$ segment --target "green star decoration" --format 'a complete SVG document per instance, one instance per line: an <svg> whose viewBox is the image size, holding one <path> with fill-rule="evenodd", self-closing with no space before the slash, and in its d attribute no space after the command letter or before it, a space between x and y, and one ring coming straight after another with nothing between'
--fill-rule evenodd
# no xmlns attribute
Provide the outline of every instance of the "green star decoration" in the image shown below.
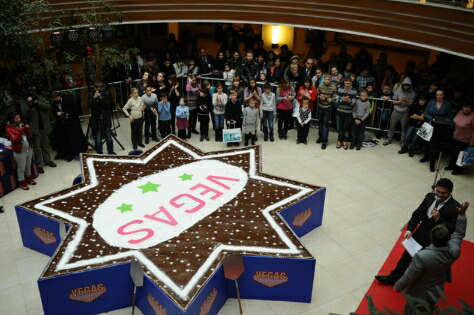
<svg viewBox="0 0 474 315"><path fill-rule="evenodd" d="M133 206L132 204L128 204L122 203L122 205L121 206L116 208L117 209L121 211L121 213L127 212L128 211L132 211L132 206Z"/></svg>
<svg viewBox="0 0 474 315"><path fill-rule="evenodd" d="M187 174L185 173L181 176L177 176L183 180L181 181L192 180L192 176L194 175L190 174Z"/></svg>
<svg viewBox="0 0 474 315"><path fill-rule="evenodd" d="M158 184L154 184L150 182L147 182L147 184L142 186L138 186L138 188L142 189L142 194L144 194L151 191L156 192L158 192L158 187L162 185Z"/></svg>

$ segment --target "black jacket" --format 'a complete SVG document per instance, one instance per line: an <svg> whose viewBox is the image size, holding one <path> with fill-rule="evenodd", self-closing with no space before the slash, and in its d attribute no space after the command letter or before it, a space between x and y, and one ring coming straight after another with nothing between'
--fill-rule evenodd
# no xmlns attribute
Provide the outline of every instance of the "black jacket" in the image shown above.
<svg viewBox="0 0 474 315"><path fill-rule="evenodd" d="M199 57L196 64L198 66L199 72L200 74L204 74L205 75L213 71L213 66L215 63L215 59L210 55L206 55L206 59L205 61L204 57Z"/></svg>
<svg viewBox="0 0 474 315"><path fill-rule="evenodd" d="M280 83L283 77L284 73L284 69L281 67L275 67L274 70L273 74L270 81Z"/></svg>
<svg viewBox="0 0 474 315"><path fill-rule="evenodd" d="M104 127L111 127L111 123L112 111L114 107L111 100L110 94L108 91L104 91L104 95L102 99L100 98L94 98L95 90L89 93L88 101L88 105L91 110L91 118L94 128L98 127L99 121L103 120Z"/></svg>
<svg viewBox="0 0 474 315"><path fill-rule="evenodd" d="M307 74L306 70L307 70L306 66L299 68L299 76L301 80L301 84L302 86L304 82L303 81L308 75L311 80L315 74L315 70L316 71L314 67L311 68L309 75Z"/></svg>
<svg viewBox="0 0 474 315"><path fill-rule="evenodd" d="M197 114L200 115L207 115L207 116L213 111L213 107L210 95L206 95L205 97L198 96L197 103ZM203 107L201 110L201 106L206 106L206 108Z"/></svg>
<svg viewBox="0 0 474 315"><path fill-rule="evenodd" d="M430 234L433 227L439 224L445 224L452 235L454 231L458 214L456 208L460 206L460 205L452 196L440 210L440 217L436 222L433 217L428 218L427 212L430 207L435 201L436 195L433 193L428 193L423 201L418 208L413 213L408 225L407 230L413 232L413 237L418 243L424 247L431 245ZM419 228L415 229L420 222Z"/></svg>
<svg viewBox="0 0 474 315"><path fill-rule="evenodd" d="M54 114L56 121L54 128L55 146L57 153L57 157L65 159L73 157L79 153L84 152L87 146L82 128L79 120L80 106L74 99L73 94L68 94L63 96L61 101L54 101L53 105L54 107ZM57 116L57 112L63 112L63 116Z"/></svg>
<svg viewBox="0 0 474 315"><path fill-rule="evenodd" d="M240 68L241 72L241 80L242 80L248 85L250 77L257 79L257 75L259 70L257 62L253 61L249 64L246 58L245 57L242 61Z"/></svg>
<svg viewBox="0 0 474 315"><path fill-rule="evenodd" d="M238 122L242 116L242 112L241 103L242 102L236 101L235 105L231 100L229 100L226 105L225 110L225 121L234 120Z"/></svg>

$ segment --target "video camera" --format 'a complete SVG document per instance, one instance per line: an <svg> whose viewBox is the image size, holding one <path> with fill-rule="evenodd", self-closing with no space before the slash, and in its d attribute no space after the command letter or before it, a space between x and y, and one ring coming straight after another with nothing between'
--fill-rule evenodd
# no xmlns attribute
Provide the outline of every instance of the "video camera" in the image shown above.
<svg viewBox="0 0 474 315"><path fill-rule="evenodd" d="M27 90L26 98L28 99L30 97L32 98L32 102L36 101L38 100L37 91L36 93L36 88L34 87L29 87Z"/></svg>

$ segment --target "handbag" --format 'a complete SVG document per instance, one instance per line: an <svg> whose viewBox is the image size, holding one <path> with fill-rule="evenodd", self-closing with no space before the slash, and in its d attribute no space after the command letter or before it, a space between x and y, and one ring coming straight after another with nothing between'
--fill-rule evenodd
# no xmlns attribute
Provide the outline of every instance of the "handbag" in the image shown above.
<svg viewBox="0 0 474 315"><path fill-rule="evenodd" d="M417 132L417 135L421 138L426 141L430 141L431 137L432 137L434 128L430 123L424 122Z"/></svg>
<svg viewBox="0 0 474 315"><path fill-rule="evenodd" d="M229 129L223 129L223 142L225 143L236 142L240 142L242 141L242 137L241 128L231 128Z"/></svg>
<svg viewBox="0 0 474 315"><path fill-rule="evenodd" d="M462 158L461 166L472 165L474 165L474 147L468 147L464 152Z"/></svg>

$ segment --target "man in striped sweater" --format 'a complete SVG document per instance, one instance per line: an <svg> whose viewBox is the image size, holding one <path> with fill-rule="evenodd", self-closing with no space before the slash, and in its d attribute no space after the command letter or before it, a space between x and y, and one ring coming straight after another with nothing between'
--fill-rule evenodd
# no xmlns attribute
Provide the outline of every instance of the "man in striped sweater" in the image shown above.
<svg viewBox="0 0 474 315"><path fill-rule="evenodd" d="M338 88L336 96L336 102L338 105L336 115L336 123L338 134L338 138L337 147L339 150L342 146L347 150L350 137L351 136L345 133L350 132L352 117L353 108L356 102L357 90L352 87L352 83L350 78L347 76L344 80L344 84Z"/></svg>
<svg viewBox="0 0 474 315"><path fill-rule="evenodd" d="M323 83L320 84L318 88L318 103L319 137L316 143L322 143L321 149L325 150L328 140L329 126L329 122L331 111L332 106L336 96L337 89L335 85L330 82L332 77L327 73L322 76L324 76Z"/></svg>

